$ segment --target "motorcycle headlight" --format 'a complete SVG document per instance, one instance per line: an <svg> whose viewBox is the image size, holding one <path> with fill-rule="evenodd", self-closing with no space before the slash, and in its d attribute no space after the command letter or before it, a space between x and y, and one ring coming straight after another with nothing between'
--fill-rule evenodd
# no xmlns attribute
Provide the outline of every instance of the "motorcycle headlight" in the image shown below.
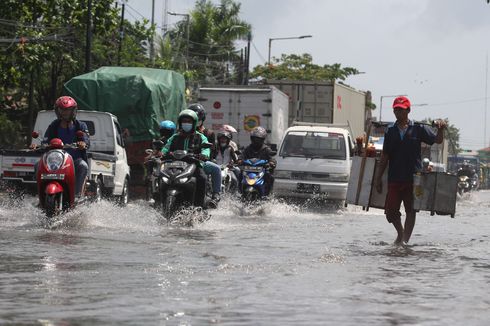
<svg viewBox="0 0 490 326"><path fill-rule="evenodd" d="M163 182L168 184L169 182L169 178L168 178L164 176L161 177L163 178L161 178Z"/></svg>
<svg viewBox="0 0 490 326"><path fill-rule="evenodd" d="M182 177L184 178L180 178L179 177L178 182L182 184L187 182L189 178L187 177Z"/></svg>
<svg viewBox="0 0 490 326"><path fill-rule="evenodd" d="M251 186L255 184L256 183L256 179L254 178L248 178L247 176L246 180L247 184Z"/></svg>
<svg viewBox="0 0 490 326"><path fill-rule="evenodd" d="M64 157L62 153L58 151L53 151L49 153L48 154L46 158L46 163L47 167L50 171L54 171L60 169L64 159Z"/></svg>

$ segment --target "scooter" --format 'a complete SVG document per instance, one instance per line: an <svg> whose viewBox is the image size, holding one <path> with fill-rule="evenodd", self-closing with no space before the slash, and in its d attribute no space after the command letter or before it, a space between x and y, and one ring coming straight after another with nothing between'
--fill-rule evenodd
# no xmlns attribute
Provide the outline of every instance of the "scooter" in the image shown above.
<svg viewBox="0 0 490 326"><path fill-rule="evenodd" d="M183 208L192 207L195 199L196 191L196 180L194 174L200 161L196 154L183 150L173 151L171 160L165 160L161 166L158 183L160 198L160 202L162 206L162 216L169 222L174 220L178 212ZM205 143L200 148L210 148L213 144Z"/></svg>
<svg viewBox="0 0 490 326"><path fill-rule="evenodd" d="M148 155L145 159L145 166L147 170L146 185L146 200L148 201L153 200L155 207L160 207L160 200L159 183L158 183L160 171L162 170L162 166L163 162L161 155L161 150L165 144L160 140L155 140L152 144L153 149L146 149L145 152Z"/></svg>
<svg viewBox="0 0 490 326"><path fill-rule="evenodd" d="M233 194L237 192L238 190L238 180L233 169L235 167L228 165L222 165L221 168L222 184L221 189L223 194Z"/></svg>
<svg viewBox="0 0 490 326"><path fill-rule="evenodd" d="M462 175L458 177L457 190L459 195L461 196L465 193L470 192L472 189L472 185L471 180L468 176L464 175Z"/></svg>
<svg viewBox="0 0 490 326"><path fill-rule="evenodd" d="M259 200L264 199L266 195L265 182L264 178L265 174L268 170L267 166L269 161L265 160L261 160L256 158L252 158L243 161L243 166L241 166L242 176L241 187L242 185L242 200L249 203Z"/></svg>
<svg viewBox="0 0 490 326"><path fill-rule="evenodd" d="M64 144L60 138L55 138L50 141L49 145L40 147L39 151L46 151L42 156L39 162L36 177L39 201L39 205L46 215L46 223L48 227L55 227L63 222L63 218L55 218L59 215L75 207L75 205L87 200L85 195L78 201L75 200L75 183L76 185L74 162L70 154L65 151L65 149L76 149L78 144ZM91 195L89 199L95 201L100 199L102 195L101 184L96 182L93 186L84 184L82 193ZM77 135L78 140L83 138L83 132L79 131ZM37 138L36 133L33 133L33 138Z"/></svg>

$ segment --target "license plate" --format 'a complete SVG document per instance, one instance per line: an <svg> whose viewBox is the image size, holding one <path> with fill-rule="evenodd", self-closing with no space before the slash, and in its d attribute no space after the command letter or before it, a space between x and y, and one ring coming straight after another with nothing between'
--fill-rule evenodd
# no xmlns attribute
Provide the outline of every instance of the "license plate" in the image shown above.
<svg viewBox="0 0 490 326"><path fill-rule="evenodd" d="M165 163L165 168L185 168L186 165L185 162L177 161L175 162Z"/></svg>
<svg viewBox="0 0 490 326"><path fill-rule="evenodd" d="M63 174L41 174L41 179L44 180L63 180L65 177L65 175Z"/></svg>
<svg viewBox="0 0 490 326"><path fill-rule="evenodd" d="M249 167L245 167L244 170L246 172L258 173L262 171L263 168L258 166L257 167L251 166L247 166Z"/></svg>
<svg viewBox="0 0 490 326"><path fill-rule="evenodd" d="M311 193L319 193L320 191L320 185L314 184L297 183L297 190L298 192Z"/></svg>

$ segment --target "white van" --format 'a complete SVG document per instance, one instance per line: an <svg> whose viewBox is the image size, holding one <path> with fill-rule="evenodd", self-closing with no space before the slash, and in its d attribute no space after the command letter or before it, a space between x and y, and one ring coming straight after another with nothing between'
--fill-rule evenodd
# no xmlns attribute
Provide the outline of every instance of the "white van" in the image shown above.
<svg viewBox="0 0 490 326"><path fill-rule="evenodd" d="M274 186L274 194L280 197L313 198L321 198L338 201L345 201L351 166L351 160L354 147L353 141L348 129L325 124L301 123L302 125L290 127L285 133L280 145L277 157L277 166L274 172L275 181Z"/></svg>

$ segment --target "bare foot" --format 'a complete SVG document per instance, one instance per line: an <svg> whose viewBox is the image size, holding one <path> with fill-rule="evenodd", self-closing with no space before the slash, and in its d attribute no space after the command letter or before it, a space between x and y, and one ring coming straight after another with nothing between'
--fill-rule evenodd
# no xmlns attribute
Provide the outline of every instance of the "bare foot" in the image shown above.
<svg viewBox="0 0 490 326"><path fill-rule="evenodd" d="M403 241L402 240L403 236L402 238L402 235L398 235L394 242L395 245L401 245Z"/></svg>

